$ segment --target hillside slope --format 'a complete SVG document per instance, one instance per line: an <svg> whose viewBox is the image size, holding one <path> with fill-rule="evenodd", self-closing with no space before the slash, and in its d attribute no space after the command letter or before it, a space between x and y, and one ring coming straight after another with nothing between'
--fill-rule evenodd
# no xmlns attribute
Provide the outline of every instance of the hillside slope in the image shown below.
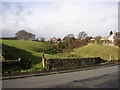
<svg viewBox="0 0 120 90"><path fill-rule="evenodd" d="M59 58L59 56L55 55L54 54L58 52L61 52L61 50L52 46L50 43L43 42L29 41L25 40L27 41L22 40L24 41L20 40L4 40L0 43L2 43L2 48L3 54L5 59L10 60L15 60L19 58L30 59L34 60L33 61L33 63L37 63L41 62L41 54L44 50L45 54L45 57L48 58L55 58L53 57Z"/></svg>
<svg viewBox="0 0 120 90"><path fill-rule="evenodd" d="M67 50L64 50L64 53L57 53L55 52L60 52L62 51L57 48L53 47L50 43L44 42L29 41L15 40L2 40L4 41L0 41L0 42L2 45L2 53L5 59L8 60L17 60L18 58L22 58L28 60L28 59L32 59L32 67L28 70L26 71L34 71L39 70L37 71L44 70L42 67L42 63L41 62L42 58L41 55L43 50L45 52L44 56L46 57L44 58L72 58L89 57L100 57L105 60L109 60L109 56L111 55L113 60L117 60L118 58L118 50L120 50L120 49L119 49L115 47L108 46L95 44L89 44L85 46L79 48ZM0 58L2 58L1 55Z"/></svg>
<svg viewBox="0 0 120 90"><path fill-rule="evenodd" d="M65 52L60 54L54 54L54 55L50 53L56 52L60 52L62 51L58 49L53 47L50 43L41 42L31 41L9 40L3 40L2 42L3 46L3 50L5 53L7 57L7 59L14 59L12 60L19 58L19 57L30 58L34 60L36 63L37 61L40 62L41 60L41 52L44 51L45 53L45 58L69 58L73 57L77 58L82 57L101 57L103 59L108 60L110 59L110 55L111 55L113 60L117 60L118 58L118 50L120 50L120 48L112 47L114 46L109 46L94 44L89 44L85 46L78 48L74 49L67 51L69 50L65 50Z"/></svg>
<svg viewBox="0 0 120 90"><path fill-rule="evenodd" d="M103 45L94 44L90 44L86 45L86 46L75 49L71 52L63 54L66 56L67 56L71 57L69 56L74 57L100 57L105 60L109 60L110 59L110 55L111 55L113 60L117 60L118 58L118 50L120 50L120 48L115 48L117 47Z"/></svg>

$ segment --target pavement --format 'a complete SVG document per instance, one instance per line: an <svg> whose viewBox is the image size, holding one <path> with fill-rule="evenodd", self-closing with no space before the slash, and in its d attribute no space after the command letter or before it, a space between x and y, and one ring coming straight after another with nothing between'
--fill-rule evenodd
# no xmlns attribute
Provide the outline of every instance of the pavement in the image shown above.
<svg viewBox="0 0 120 90"><path fill-rule="evenodd" d="M52 74L48 75L38 76L23 78L10 79L2 80L2 88L118 88L119 84L118 86L118 66L120 65L112 65L110 66L97 68L86 70L72 72L62 73Z"/></svg>

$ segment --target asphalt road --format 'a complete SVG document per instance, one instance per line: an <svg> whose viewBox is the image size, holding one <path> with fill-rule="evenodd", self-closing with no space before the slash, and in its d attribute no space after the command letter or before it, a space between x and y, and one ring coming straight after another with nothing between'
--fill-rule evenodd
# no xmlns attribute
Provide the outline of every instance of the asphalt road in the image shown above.
<svg viewBox="0 0 120 90"><path fill-rule="evenodd" d="M109 67L106 67L100 68L89 70L73 72L66 73L56 74L41 76L31 77L25 78L13 79L7 80L3 80L2 85L3 87L1 88L118 88L118 66L113 66Z"/></svg>

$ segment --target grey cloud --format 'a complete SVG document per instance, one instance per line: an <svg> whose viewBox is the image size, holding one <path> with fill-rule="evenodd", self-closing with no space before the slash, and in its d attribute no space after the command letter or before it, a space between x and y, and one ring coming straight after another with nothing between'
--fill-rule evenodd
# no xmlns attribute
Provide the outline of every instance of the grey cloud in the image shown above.
<svg viewBox="0 0 120 90"><path fill-rule="evenodd" d="M4 19L5 23L3 23L4 28L1 30L5 30L2 32L4 33L9 31L8 28L14 32L16 32L21 29L26 29L29 33L29 31L33 33L37 36L39 37L42 36L48 39L55 36L56 37L60 37L62 38L68 34L71 33L75 34L75 37L79 32L83 31L87 32L89 36L95 36L99 35L104 36L108 35L109 31L112 30L117 30L117 6L113 6L98 4L97 6L95 3L89 4L90 3L84 4L76 3L78 4L72 3L65 3L51 4L49 3L45 4L39 6L39 2L36 7L35 5L27 7L23 7L26 5L22 5L22 3L19 4L19 3L15 5L11 4L11 5L7 7L6 8L6 4L4 8L7 10L10 6L9 12L5 11L4 11L6 16L8 19L9 20ZM12 35L13 33L11 34L2 34L5 35ZM13 8L10 8L14 6L14 10Z"/></svg>

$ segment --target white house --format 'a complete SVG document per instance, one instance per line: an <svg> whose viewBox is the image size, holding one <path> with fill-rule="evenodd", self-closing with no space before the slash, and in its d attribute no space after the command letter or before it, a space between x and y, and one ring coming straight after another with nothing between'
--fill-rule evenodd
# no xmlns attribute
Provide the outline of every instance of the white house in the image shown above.
<svg viewBox="0 0 120 90"><path fill-rule="evenodd" d="M108 39L109 40L113 42L114 42L114 34L113 34L109 36Z"/></svg>
<svg viewBox="0 0 120 90"><path fill-rule="evenodd" d="M109 35L108 40L112 41L113 43L115 38L116 39L120 38L120 32L116 32L116 30L113 34Z"/></svg>

